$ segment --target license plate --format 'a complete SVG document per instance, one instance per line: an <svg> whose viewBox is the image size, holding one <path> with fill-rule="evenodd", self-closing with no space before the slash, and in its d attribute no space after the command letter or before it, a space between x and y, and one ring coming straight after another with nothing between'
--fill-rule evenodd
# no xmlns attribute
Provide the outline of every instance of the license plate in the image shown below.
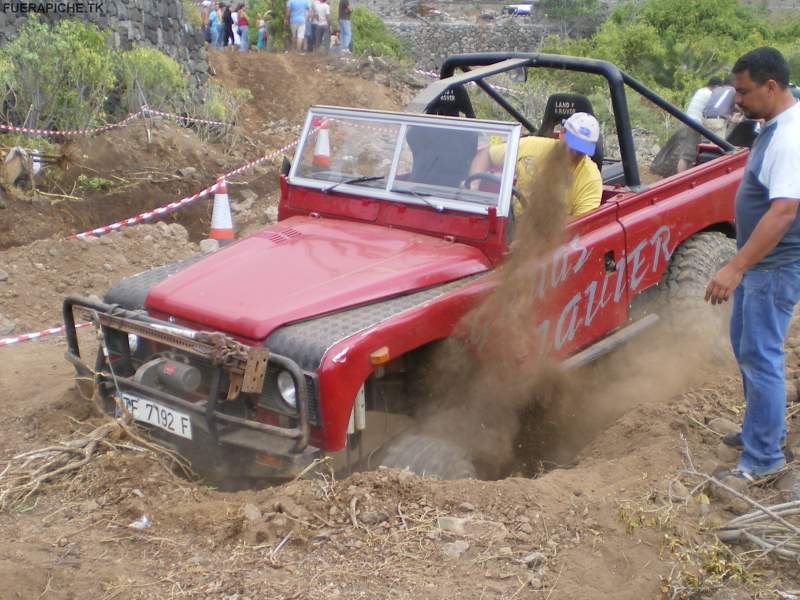
<svg viewBox="0 0 800 600"><path fill-rule="evenodd" d="M172 409L154 401L124 393L121 394L123 402L133 418L138 421L150 424L166 431L187 439L192 439L192 426L190 417L186 414Z"/></svg>

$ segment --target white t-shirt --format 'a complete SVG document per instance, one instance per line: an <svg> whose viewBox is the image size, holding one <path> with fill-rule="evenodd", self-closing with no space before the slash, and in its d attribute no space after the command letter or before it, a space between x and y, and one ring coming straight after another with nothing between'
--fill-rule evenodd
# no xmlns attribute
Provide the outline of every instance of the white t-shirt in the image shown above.
<svg viewBox="0 0 800 600"><path fill-rule="evenodd" d="M328 25L328 18L330 15L330 7L327 2L323 3L324 2L315 1L313 7L313 17L312 21L315 25L322 26Z"/></svg>
<svg viewBox="0 0 800 600"><path fill-rule="evenodd" d="M686 114L699 123L702 119L702 113L712 94L712 90L706 86L696 91L691 100L686 110Z"/></svg>

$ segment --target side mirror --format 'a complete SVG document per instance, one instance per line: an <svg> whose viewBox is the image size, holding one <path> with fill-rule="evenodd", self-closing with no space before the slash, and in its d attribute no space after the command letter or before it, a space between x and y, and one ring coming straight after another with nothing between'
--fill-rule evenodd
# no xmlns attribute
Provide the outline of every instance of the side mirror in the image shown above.
<svg viewBox="0 0 800 600"><path fill-rule="evenodd" d="M523 83L527 81L527 67L520 67L509 71L509 77L512 82L517 83Z"/></svg>
<svg viewBox="0 0 800 600"><path fill-rule="evenodd" d="M288 158L284 154L280 169L280 175L288 176L291 168L291 163Z"/></svg>

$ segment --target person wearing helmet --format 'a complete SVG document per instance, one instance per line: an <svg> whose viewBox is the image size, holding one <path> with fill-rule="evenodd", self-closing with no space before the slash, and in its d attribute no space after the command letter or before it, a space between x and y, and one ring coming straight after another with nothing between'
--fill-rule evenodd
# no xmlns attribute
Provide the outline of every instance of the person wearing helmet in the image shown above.
<svg viewBox="0 0 800 600"><path fill-rule="evenodd" d="M515 172L517 186L523 190L531 189L536 175L535 165L560 144L566 145L573 168L573 181L566 201L567 213L570 218L578 217L599 207L602 197L602 177L598 168L591 158L595 152L600 133L599 124L595 117L587 113L579 112L573 114L565 121L557 139L537 136L530 136L520 139ZM471 165L470 173L487 172L494 166L502 165L505 157L506 144L496 144L484 148L478 151ZM514 208L515 215L521 210L521 205L515 201ZM475 181L470 185L475 189L480 185L480 181Z"/></svg>

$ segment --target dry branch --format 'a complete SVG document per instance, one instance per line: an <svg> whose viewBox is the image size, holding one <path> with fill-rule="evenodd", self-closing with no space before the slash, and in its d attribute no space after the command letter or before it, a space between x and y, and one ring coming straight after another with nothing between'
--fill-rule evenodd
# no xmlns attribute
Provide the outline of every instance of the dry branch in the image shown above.
<svg viewBox="0 0 800 600"><path fill-rule="evenodd" d="M104 450L133 450L147 452L172 474L171 467L176 467L189 477L192 473L186 462L178 455L147 440L137 432L128 414L104 423L87 433L80 433L76 438L60 444L18 454L8 460L0 475L0 510L21 510L41 489L43 485L75 476L79 471Z"/></svg>

